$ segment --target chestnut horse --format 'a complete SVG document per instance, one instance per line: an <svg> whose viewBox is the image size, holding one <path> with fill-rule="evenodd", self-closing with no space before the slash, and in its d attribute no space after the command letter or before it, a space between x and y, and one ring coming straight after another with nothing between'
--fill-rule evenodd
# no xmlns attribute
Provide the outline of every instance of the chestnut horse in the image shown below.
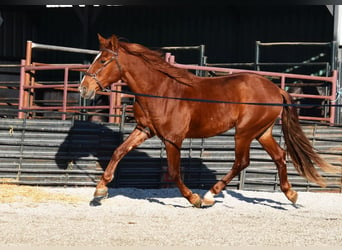
<svg viewBox="0 0 342 250"><path fill-rule="evenodd" d="M240 73L222 77L198 77L186 70L177 68L164 61L160 53L149 49L141 45L119 41L115 34L107 39L98 35L101 50L87 71L79 87L82 98L93 99L97 91L103 90L108 86L120 80L128 84L130 90L137 94L134 106L134 113L137 124L130 136L114 151L113 155L96 188L93 203L100 204L101 199L106 197L108 193L107 185L114 177L114 173L119 161L131 150L153 136L158 136L165 145L167 155L168 171L183 196L196 207L210 206L215 203L214 196L220 193L233 178L249 165L249 155L251 140L256 139L263 147L275 162L279 175L281 189L289 200L295 204L297 197L297 192L292 189L287 177L286 160L286 152L277 143L272 135L272 129L278 116L282 113L282 124L287 150L295 167L301 175L322 186L326 184L323 178L314 167L314 163L325 171L334 170L333 166L324 161L313 149L300 126L296 109L290 105L292 101L288 93L278 87L269 80L257 74L247 73ZM202 138L214 136L234 127L236 128L235 139L235 161L230 171L207 192L203 198L189 189L182 181L180 170L180 152L184 138ZM213 100L211 102L198 102L193 99ZM152 98L145 95L161 96L170 98ZM265 105L254 105L250 103L261 103Z"/></svg>

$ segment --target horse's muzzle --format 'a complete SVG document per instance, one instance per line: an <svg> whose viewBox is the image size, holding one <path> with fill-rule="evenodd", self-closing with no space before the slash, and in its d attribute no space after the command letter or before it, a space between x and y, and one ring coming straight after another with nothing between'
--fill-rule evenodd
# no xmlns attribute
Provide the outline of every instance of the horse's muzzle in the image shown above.
<svg viewBox="0 0 342 250"><path fill-rule="evenodd" d="M87 99L94 99L95 97L96 91L94 90L90 90L86 87L84 86L80 86L79 89L81 97Z"/></svg>

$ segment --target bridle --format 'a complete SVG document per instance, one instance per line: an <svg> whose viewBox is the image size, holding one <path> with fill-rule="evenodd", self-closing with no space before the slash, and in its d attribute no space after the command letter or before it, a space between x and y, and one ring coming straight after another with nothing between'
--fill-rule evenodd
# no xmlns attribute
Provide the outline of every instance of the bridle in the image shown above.
<svg viewBox="0 0 342 250"><path fill-rule="evenodd" d="M99 50L102 52L102 51L106 51L112 54L112 56L110 59L103 63L102 67L98 69L95 73L89 73L87 70L84 74L87 76L89 76L94 79L98 86L100 87L101 91L107 91L107 89L103 87L103 86L99 80L98 81L97 75L108 65L113 61L115 61L118 67L120 74L120 78L121 80L122 73L122 69L120 63L119 65L118 56L118 51L114 51L110 49L104 48Z"/></svg>

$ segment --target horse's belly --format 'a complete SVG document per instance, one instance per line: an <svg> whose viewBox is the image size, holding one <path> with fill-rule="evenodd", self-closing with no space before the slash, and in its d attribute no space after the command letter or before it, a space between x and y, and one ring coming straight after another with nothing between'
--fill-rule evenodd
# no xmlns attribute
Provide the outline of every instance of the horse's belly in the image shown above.
<svg viewBox="0 0 342 250"><path fill-rule="evenodd" d="M234 123L232 119L219 118L208 115L208 117L207 118L200 121L197 121L190 123L189 130L186 136L188 138L200 138L211 137L222 133L234 127L235 121Z"/></svg>

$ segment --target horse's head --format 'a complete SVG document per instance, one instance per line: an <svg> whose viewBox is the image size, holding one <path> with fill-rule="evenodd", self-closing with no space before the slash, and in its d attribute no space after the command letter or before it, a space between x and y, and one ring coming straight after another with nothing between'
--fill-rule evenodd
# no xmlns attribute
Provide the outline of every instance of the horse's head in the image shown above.
<svg viewBox="0 0 342 250"><path fill-rule="evenodd" d="M121 67L118 59L119 41L115 35L107 39L98 34L98 36L100 47L100 51L86 72L83 78L79 88L82 97L88 99L93 99L95 96L97 90L103 90L111 84L120 80L121 76Z"/></svg>

